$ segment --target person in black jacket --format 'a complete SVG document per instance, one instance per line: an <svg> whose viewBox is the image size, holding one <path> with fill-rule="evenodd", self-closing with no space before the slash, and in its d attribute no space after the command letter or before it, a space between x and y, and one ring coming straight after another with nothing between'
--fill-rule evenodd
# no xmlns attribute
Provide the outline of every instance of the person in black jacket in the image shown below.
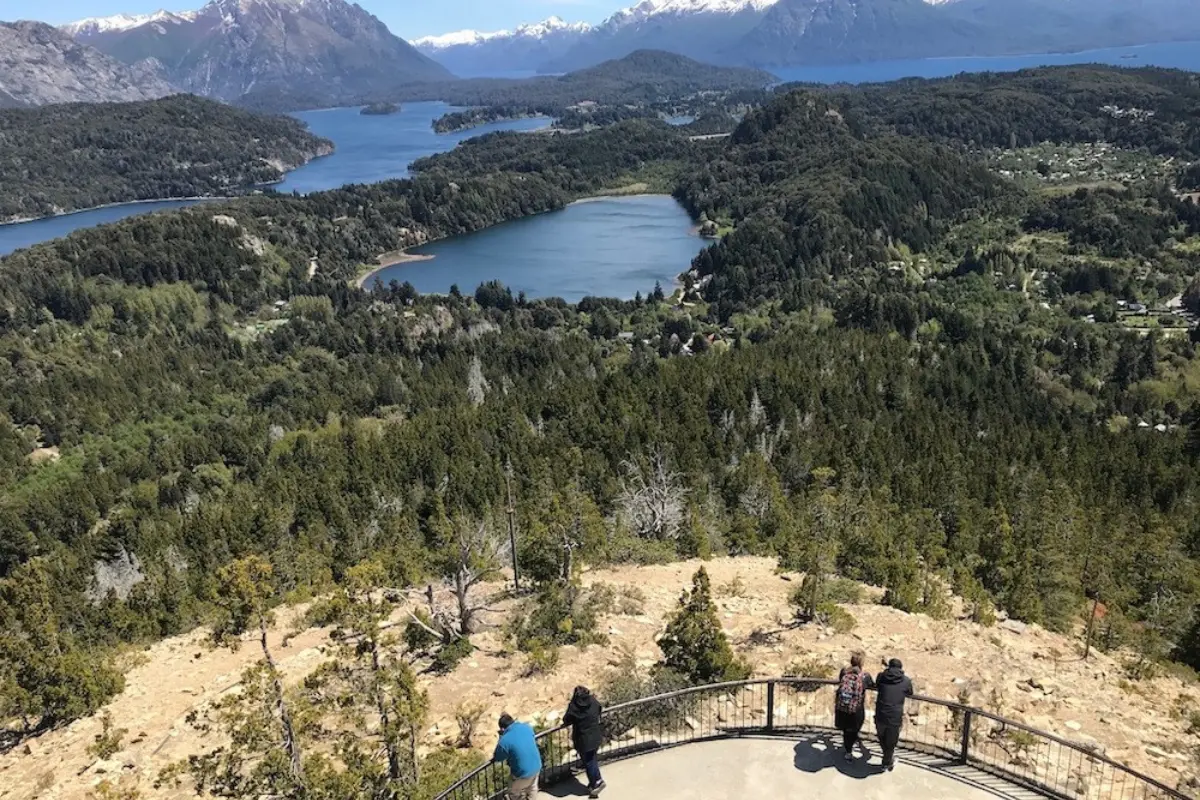
<svg viewBox="0 0 1200 800"><path fill-rule="evenodd" d="M588 780L589 797L596 798L606 785L601 775L598 760L598 752L603 740L600 722L602 708L600 703L585 686L577 686L563 718L563 723L572 726L572 743L582 759Z"/></svg>
<svg viewBox="0 0 1200 800"><path fill-rule="evenodd" d="M887 668L876 677L877 698L875 708L875 718L876 730L883 753L883 766L890 772L894 767L894 755L904 722L905 699L914 695L912 681L905 675L902 662L894 657L887 664Z"/></svg>

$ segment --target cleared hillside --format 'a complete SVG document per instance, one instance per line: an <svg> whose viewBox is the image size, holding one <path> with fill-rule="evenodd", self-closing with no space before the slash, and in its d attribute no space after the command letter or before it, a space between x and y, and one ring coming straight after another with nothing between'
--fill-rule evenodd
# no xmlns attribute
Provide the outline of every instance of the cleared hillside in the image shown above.
<svg viewBox="0 0 1200 800"><path fill-rule="evenodd" d="M749 659L756 676L778 676L790 671L836 670L854 649L866 651L869 667L884 657L901 656L920 693L953 701L968 697L970 703L1103 751L1112 758L1174 784L1193 770L1200 731L1189 731L1188 710L1200 710L1200 686L1167 676L1136 681L1126 678L1127 655L1094 652L1089 662L1079 660L1079 640L1028 627L986 627L955 618L937 619L873 604L880 591L863 586L863 601L844 605L858 625L843 634L816 624L792 626L788 597L801 580L795 573L777 573L773 559L721 558L707 562L720 618L737 651ZM152 786L160 769L216 745L220 740L199 734L184 718L235 689L242 669L260 656L252 641L235 653L210 648L203 631L162 641L132 656L125 691L108 706L115 725L129 729L122 747L108 759L98 759L85 750L102 727L98 718L83 719L0 757L0 798L84 799L92 785L104 779L136 784L146 798L193 797L188 787ZM527 677L527 656L508 652L501 629L514 607L511 601L500 602L475 640L478 650L448 675L420 679L430 696L430 711L421 736L425 752L458 739L455 710L474 704L484 709L475 744L490 753L494 718L502 711L555 725L576 683L602 687L625 651L643 668L662 658L655 640L700 561L657 566L585 572L584 586L606 585L628 600L623 611L602 616L597 628L609 641L587 648L563 647L559 666L550 674ZM290 686L315 671L330 653L329 629L308 629L282 647L282 635L296 617L296 608L282 614L271 642ZM933 716L916 714L908 724L916 729L932 724ZM772 637L751 637L752 632L786 628Z"/></svg>

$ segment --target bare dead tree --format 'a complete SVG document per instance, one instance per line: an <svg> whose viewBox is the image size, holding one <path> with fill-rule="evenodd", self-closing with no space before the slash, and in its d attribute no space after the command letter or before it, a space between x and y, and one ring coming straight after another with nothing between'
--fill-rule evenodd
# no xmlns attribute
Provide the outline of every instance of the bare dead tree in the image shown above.
<svg viewBox="0 0 1200 800"><path fill-rule="evenodd" d="M457 605L458 634L465 636L475 632L477 624L477 614L488 609L486 605L477 601L473 596L478 585L498 575L510 548L508 539L486 521L474 521L459 518L455 523L450 580Z"/></svg>
<svg viewBox="0 0 1200 800"><path fill-rule="evenodd" d="M634 534L643 538L665 540L677 538L685 518L687 491L679 474L669 469L665 456L657 450L646 464L638 464L628 461L622 463L624 474L618 503L621 514Z"/></svg>

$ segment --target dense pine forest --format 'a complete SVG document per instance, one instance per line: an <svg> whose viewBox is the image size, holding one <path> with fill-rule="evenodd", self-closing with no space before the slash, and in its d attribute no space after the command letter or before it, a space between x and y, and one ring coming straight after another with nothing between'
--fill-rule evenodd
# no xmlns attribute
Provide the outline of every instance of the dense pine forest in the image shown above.
<svg viewBox="0 0 1200 800"><path fill-rule="evenodd" d="M778 555L782 568L884 585L887 602L911 612L929 607L941 586L1013 617L1072 632L1093 600L1109 608L1101 647L1128 651L1139 670L1176 660L1200 666L1200 395L1195 332L1183 314L1200 311L1200 208L1176 193L1200 142L1195 77L1167 71L1073 68L854 89L792 88L746 116L729 138L698 141L658 120L628 119L575 135L490 134L414 165L414 179L295 197L266 196L124 221L20 252L0 262L0 706L13 740L93 711L121 685L106 654L209 621L234 586L270 572L266 602L313 597L365 580L400 589L458 573L460 532L500 527L511 469L521 564L534 580L552 582L565 552L578 563L652 562L724 552ZM563 206L573 199L637 183L668 191L723 235L683 276L682 303L655 293L634 300L530 301L494 283L432 298L397 283L372 294L353 288L353 278L380 253ZM1047 185L1059 165L1008 176L988 166L989 151L1102 141L1161 162L1163 179ZM1128 308L1169 306L1177 313L1133 317Z"/></svg>
<svg viewBox="0 0 1200 800"><path fill-rule="evenodd" d="M258 115L193 96L178 95L153 102L51 105L34 109L11 109L0 112L0 221L44 216L114 203L180 197L218 196L281 180L286 171L332 151L332 143L311 135L302 123L290 118Z"/></svg>

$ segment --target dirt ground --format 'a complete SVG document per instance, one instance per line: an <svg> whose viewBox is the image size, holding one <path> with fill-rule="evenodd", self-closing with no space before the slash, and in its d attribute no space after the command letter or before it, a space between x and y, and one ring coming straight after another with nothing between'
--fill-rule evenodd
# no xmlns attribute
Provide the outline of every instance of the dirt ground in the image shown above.
<svg viewBox="0 0 1200 800"><path fill-rule="evenodd" d="M724 558L706 562L725 629L759 676L780 676L791 662L816 659L840 666L851 650L865 650L869 665L891 655L902 658L920 693L950 700L969 690L970 703L1103 750L1110 757L1175 785L1182 773L1195 768L1194 749L1200 742L1200 732L1188 732L1187 710L1200 710L1200 687L1167 677L1136 683L1125 682L1122 663L1101 653L1080 661L1076 642L1033 626L985 627L958 620L939 621L872 604L846 606L858 621L852 632L840 635L814 625L786 630L763 645L747 641L752 631L774 629L791 615L786 601L798 578L777 573L772 559ZM154 777L169 764L213 746L184 721L188 713L236 687L241 671L260 656L253 641L236 652L211 649L202 630L149 646L127 674L126 690L107 707L117 727L129 729L121 750L107 761L98 761L86 752L101 727L99 718L84 719L28 742L0 757L0 800L82 800L104 779L138 786L145 798L188 797L190 791L152 788ZM520 718L552 723L560 716L575 684L598 686L626 647L646 666L661 656L654 640L700 562L594 571L584 574L584 584L608 583L622 596L644 597L640 613L606 617L600 626L611 642L584 650L566 647L552 676L524 677L524 656L508 654L498 630L491 629L474 638L479 649L449 676L425 678L432 706L425 737L427 747L457 738L454 710L466 702L487 708L477 745L491 747L494 717L506 710ZM270 644L288 681L297 681L323 661L329 632L313 628L281 644L282 634L299 609L283 610ZM507 607L502 604L489 620L499 627Z"/></svg>

